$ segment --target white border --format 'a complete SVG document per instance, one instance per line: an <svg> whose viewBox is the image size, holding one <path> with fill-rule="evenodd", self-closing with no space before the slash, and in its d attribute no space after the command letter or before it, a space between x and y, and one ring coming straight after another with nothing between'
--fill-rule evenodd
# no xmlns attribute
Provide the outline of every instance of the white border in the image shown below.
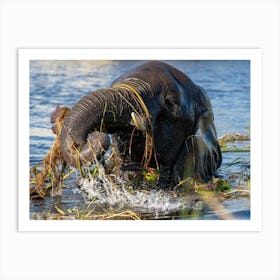
<svg viewBox="0 0 280 280"><path fill-rule="evenodd" d="M262 80L261 49L18 49L18 71L19 85L18 89L19 103L19 111L18 118L19 126L18 168L19 172L18 181L18 195L19 199L18 212L18 230L21 231L260 231L262 227L262 140L262 130L261 126L262 122L262 86L261 82ZM78 220L54 221L30 220L29 217L29 64L30 60L44 60L243 60L251 60L251 220L227 220L209 221L205 220L163 221L82 221Z"/></svg>

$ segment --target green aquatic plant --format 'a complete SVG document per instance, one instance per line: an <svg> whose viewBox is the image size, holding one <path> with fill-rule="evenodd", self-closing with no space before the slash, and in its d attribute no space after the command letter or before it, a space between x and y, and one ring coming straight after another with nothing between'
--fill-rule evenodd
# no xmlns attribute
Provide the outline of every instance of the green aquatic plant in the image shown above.
<svg viewBox="0 0 280 280"><path fill-rule="evenodd" d="M221 179L217 181L213 189L214 190L218 192L220 192L229 191L231 188L232 187L228 184L226 180L223 180Z"/></svg>
<svg viewBox="0 0 280 280"><path fill-rule="evenodd" d="M155 184L157 183L159 179L160 173L158 170L151 168L149 168L145 171L143 171L143 175L146 181L150 183Z"/></svg>

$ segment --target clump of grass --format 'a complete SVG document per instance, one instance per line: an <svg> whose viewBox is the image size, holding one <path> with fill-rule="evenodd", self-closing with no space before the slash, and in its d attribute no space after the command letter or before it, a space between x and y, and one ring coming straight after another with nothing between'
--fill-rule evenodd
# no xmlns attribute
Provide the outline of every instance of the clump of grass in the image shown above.
<svg viewBox="0 0 280 280"><path fill-rule="evenodd" d="M230 190L231 188L231 187L227 180L226 180L219 178L215 178L210 181L211 182L204 183L198 182L191 179L188 180L189 184L188 186L188 190L190 190L192 188L194 192L205 191L209 191L217 193L225 192Z"/></svg>
<svg viewBox="0 0 280 280"><path fill-rule="evenodd" d="M32 186L30 189L30 194L31 198L45 197L49 190L52 190L52 195L56 189L60 194L62 191L62 182L74 172L72 171L65 175L66 163L63 159L60 144L60 136L61 128L64 122L64 118L70 109L67 107L60 107L56 110L58 113L54 121L52 122L56 122L56 126L54 128L56 135L54 142L50 150L46 156L41 163L35 166L30 169L30 183ZM48 182L48 184L45 183Z"/></svg>

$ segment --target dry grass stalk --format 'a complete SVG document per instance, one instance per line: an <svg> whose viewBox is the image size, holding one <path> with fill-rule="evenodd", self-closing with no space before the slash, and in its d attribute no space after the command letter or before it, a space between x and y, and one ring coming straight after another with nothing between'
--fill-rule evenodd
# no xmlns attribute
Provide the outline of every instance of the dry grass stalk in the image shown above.
<svg viewBox="0 0 280 280"><path fill-rule="evenodd" d="M126 89L133 93L139 109L141 109L142 113L141 113L119 92L116 93L120 95L120 96L133 110L133 112L142 123L145 124L146 131L145 132L145 148L141 164L144 168L148 168L148 166L154 153L154 157L157 168L158 171L159 169L159 165L157 160L155 148L154 143L153 131L151 119L151 116L147 107L139 92L132 86L127 84L121 83L123 84L118 84L114 86L117 87L121 87Z"/></svg>
<svg viewBox="0 0 280 280"><path fill-rule="evenodd" d="M60 145L60 134L64 119L69 110L70 109L66 107L62 107L56 119L56 124L55 128L56 136L53 144L50 150L47 155L39 165L34 167L30 169L30 183L36 185L30 189L30 193L31 197L36 196L45 197L51 185L52 195L57 188L59 193L63 192L62 191L62 183L64 179L64 175L66 167L66 163L63 158ZM50 181L50 185L45 186L46 181Z"/></svg>
<svg viewBox="0 0 280 280"><path fill-rule="evenodd" d="M56 206L55 207L57 213L46 212L40 213L34 213L33 215L33 219L54 220L141 220L141 219L140 215L132 211L128 210L123 211L119 212L109 211L105 211L105 213L99 214L93 214L94 210L91 210L91 211L87 209L83 210L79 210L78 208L68 209L64 211L60 208Z"/></svg>

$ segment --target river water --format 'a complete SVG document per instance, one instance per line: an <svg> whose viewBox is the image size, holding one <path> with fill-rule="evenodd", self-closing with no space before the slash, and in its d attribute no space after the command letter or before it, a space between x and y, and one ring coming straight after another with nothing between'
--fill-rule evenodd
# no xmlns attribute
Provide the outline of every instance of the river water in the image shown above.
<svg viewBox="0 0 280 280"><path fill-rule="evenodd" d="M122 74L145 61L70 61L35 60L30 62L30 167L39 163L49 150L55 137L50 130L50 115L57 105L72 107L80 98L94 90L100 88L108 87L112 81ZM248 131L250 122L250 62L245 60L224 60L220 61L210 60L201 61L166 61L170 64L184 72L197 84L203 87L207 92L210 98L214 112L217 131L219 137L225 134L237 132L243 134ZM207 206L200 210L200 201L195 202L191 200L173 197L163 191L152 190L145 197L143 193L135 193L133 197L126 195L123 201L123 209L133 210L143 217L154 219L158 218L209 219L221 219L229 214L232 219L250 219L250 202L248 197L243 197L226 199L221 202L222 207L215 211ZM62 196L48 197L44 200L32 200L30 204L30 218L40 217L40 213L57 213L56 206L65 211L69 209L84 208L88 203L85 193L77 188L78 177L75 176L65 182L66 186L63 190ZM234 152L223 153L223 161L219 174L234 187L238 187L244 180L244 173L248 178L250 174L250 152ZM232 145L238 149L251 144L248 142L236 142ZM110 193L110 198L123 199L124 195Z"/></svg>

